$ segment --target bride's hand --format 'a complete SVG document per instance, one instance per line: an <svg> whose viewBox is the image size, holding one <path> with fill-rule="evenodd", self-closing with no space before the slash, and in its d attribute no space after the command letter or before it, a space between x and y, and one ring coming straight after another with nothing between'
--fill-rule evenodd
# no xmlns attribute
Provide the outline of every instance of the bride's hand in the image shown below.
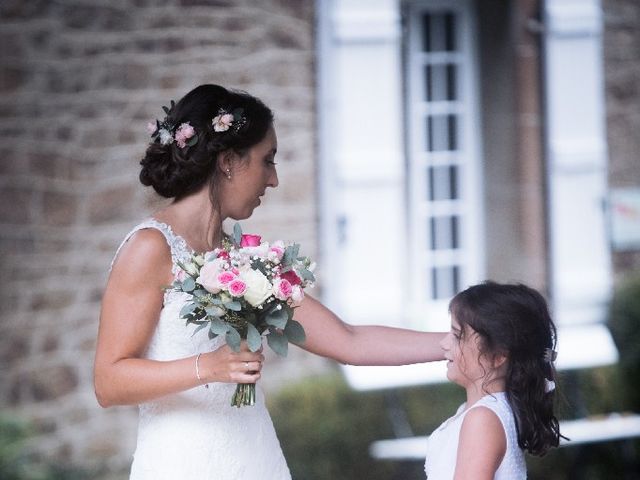
<svg viewBox="0 0 640 480"><path fill-rule="evenodd" d="M242 341L240 352L234 352L228 345L224 345L216 350L202 354L199 361L200 365L201 379L206 383L218 382L235 383L256 383L261 375L262 364L265 358L262 353L262 349L255 353L250 351L245 341Z"/></svg>

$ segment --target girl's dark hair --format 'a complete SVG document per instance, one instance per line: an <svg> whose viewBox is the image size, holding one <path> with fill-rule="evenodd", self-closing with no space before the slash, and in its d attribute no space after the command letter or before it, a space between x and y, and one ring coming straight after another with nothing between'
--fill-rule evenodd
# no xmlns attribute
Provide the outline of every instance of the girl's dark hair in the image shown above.
<svg viewBox="0 0 640 480"><path fill-rule="evenodd" d="M172 107L165 120L175 127L187 122L195 129L198 139L195 145L181 149L176 142L164 145L158 141L150 143L144 157L140 163L142 167L139 178L143 185L152 187L162 197L179 199L197 191L212 179L212 196L219 173L216 167L219 153L228 149L242 154L262 140L273 123L273 112L258 99L245 92L229 90L217 85L210 84L197 86ZM231 128L222 132L214 132L211 121L222 110L229 113L241 108L245 121L239 128Z"/></svg>
<svg viewBox="0 0 640 480"><path fill-rule="evenodd" d="M480 354L489 358L496 354L503 354L507 356L508 366L505 381L506 397L515 415L519 447L535 455L543 455L552 447L558 447L560 437L559 424L553 410L555 395L555 390L546 392L546 380L555 381L555 371L548 354L556 348L556 329L548 310L546 302L540 293L524 285L500 284L493 282L485 282L462 291L450 301L449 311L459 324L464 335L466 325L478 333Z"/></svg>

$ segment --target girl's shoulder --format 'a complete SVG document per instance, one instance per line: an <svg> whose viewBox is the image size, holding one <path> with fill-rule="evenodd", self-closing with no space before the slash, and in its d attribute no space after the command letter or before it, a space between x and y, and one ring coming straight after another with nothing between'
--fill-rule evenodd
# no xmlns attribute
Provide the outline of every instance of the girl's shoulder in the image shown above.
<svg viewBox="0 0 640 480"><path fill-rule="evenodd" d="M497 393L487 394L469 408L470 411L478 409L481 410L491 410L504 424L506 420L513 418L513 412L508 400L505 392L495 392Z"/></svg>

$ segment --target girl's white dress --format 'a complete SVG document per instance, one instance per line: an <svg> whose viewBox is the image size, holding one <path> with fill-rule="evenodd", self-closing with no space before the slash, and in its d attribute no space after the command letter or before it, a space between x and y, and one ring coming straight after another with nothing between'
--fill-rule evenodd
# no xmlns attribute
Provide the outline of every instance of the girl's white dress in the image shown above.
<svg viewBox="0 0 640 480"><path fill-rule="evenodd" d="M229 405L236 386L228 383L211 383L208 388L201 386L180 393L169 395L139 405L139 423L137 444L129 480L241 480L246 479L287 480L291 477L265 403L261 388L256 387L256 405L238 408ZM218 348L225 341L219 337L210 341L205 329L192 336L195 326L188 326L178 315L187 297L184 293L169 291L165 292L164 303L156 329L145 354L145 358L164 361L189 357ZM175 262L189 258L190 251L184 239L174 234L169 225L150 219L135 227L126 237L122 245L138 230L149 228L157 229L164 235L171 250L174 276L180 270Z"/></svg>
<svg viewBox="0 0 640 480"><path fill-rule="evenodd" d="M499 392L483 397L465 411L465 404L461 405L455 415L447 420L430 435L427 442L427 451L425 465L425 470L428 480L453 480L455 471L458 445L460 432L464 417L472 408L485 407L491 409L499 418L504 429L507 443L504 457L495 475L493 480L526 480L526 465L523 451L518 444L514 415L504 392Z"/></svg>

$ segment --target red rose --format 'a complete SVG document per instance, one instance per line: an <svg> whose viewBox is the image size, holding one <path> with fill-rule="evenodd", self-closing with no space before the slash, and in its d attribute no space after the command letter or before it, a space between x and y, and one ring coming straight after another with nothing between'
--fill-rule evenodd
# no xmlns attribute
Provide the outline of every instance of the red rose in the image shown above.
<svg viewBox="0 0 640 480"><path fill-rule="evenodd" d="M300 278L298 276L293 270L290 270L280 275L280 279L281 278L288 281L292 286L295 285L299 285L302 283Z"/></svg>

